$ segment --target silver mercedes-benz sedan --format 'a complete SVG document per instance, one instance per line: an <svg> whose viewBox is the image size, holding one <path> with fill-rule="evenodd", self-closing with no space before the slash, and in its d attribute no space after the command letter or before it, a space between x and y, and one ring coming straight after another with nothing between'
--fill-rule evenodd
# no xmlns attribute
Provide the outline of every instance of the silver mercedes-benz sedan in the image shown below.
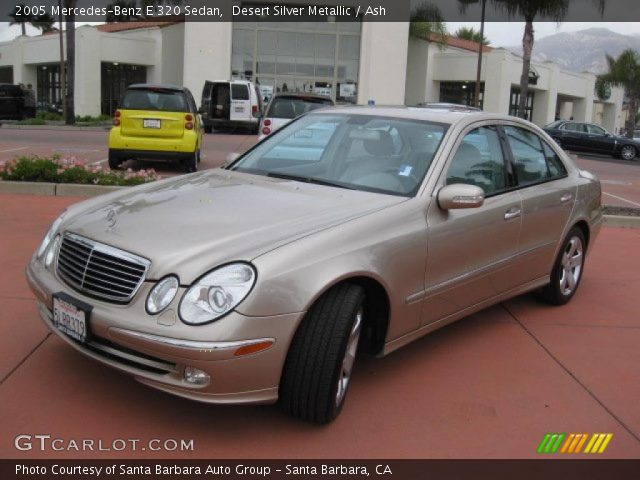
<svg viewBox="0 0 640 480"><path fill-rule="evenodd" d="M278 403L292 415L321 424L333 420L343 407L357 352L385 355L413 340L487 306L531 290L552 305L568 303L580 285L585 258L602 224L600 184L594 176L579 169L542 129L520 119L457 108L347 107L316 111L300 117L261 142L225 168L178 177L120 191L71 206L53 224L28 266L27 276L45 324L72 347L151 386L187 398L214 403Z"/></svg>

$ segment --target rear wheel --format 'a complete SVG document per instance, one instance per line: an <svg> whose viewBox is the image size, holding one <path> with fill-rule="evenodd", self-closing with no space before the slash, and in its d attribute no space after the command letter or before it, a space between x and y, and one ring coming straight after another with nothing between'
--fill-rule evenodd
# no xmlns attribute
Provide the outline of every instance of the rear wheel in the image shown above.
<svg viewBox="0 0 640 480"><path fill-rule="evenodd" d="M110 151L109 152L108 157L108 161L109 167L112 171L116 169L123 163L122 160Z"/></svg>
<svg viewBox="0 0 640 480"><path fill-rule="evenodd" d="M622 159L629 161L633 160L636 157L637 153L636 148L631 145L624 145L620 151L620 155Z"/></svg>
<svg viewBox="0 0 640 480"><path fill-rule="evenodd" d="M540 298L546 302L555 305L561 305L565 304L573 297L579 286L582 277L586 248L586 244L583 232L578 227L574 227L566 237L560 250L552 271L550 283L542 289L539 293Z"/></svg>
<svg viewBox="0 0 640 480"><path fill-rule="evenodd" d="M197 171L197 167L199 156L199 149L187 158L182 161L183 170L187 173L191 173Z"/></svg>
<svg viewBox="0 0 640 480"><path fill-rule="evenodd" d="M347 394L360 337L363 321L364 290L360 286L349 284L342 284L333 288L317 301L304 318L295 335L289 350L282 376L280 388L280 405L289 414L308 421L323 424L329 423L341 412Z"/></svg>

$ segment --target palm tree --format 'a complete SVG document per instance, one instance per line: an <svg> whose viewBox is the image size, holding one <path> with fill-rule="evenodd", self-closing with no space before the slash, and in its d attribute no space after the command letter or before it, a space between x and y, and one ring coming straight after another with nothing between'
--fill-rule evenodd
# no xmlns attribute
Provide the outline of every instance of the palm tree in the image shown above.
<svg viewBox="0 0 640 480"><path fill-rule="evenodd" d="M509 18L515 17L524 19L525 23L525 27L522 40L523 52L523 63L520 84L520 95L517 116L524 118L526 115L525 110L529 84L529 76L532 52L534 43L534 32L533 23L536 17L542 17L553 20L557 22L561 22L568 12L570 0L490 0L496 7L506 13ZM602 15L604 11L606 0L593 0Z"/></svg>
<svg viewBox="0 0 640 480"><path fill-rule="evenodd" d="M486 7L487 0L458 0L460 11L464 14L469 5L481 2L481 7L480 30L477 34L476 44L477 43L484 45L488 45L489 43L484 34ZM479 45L478 52L476 78L474 96L476 108L481 108L480 95L480 89L482 66L483 48ZM472 36L473 38L475 35L475 29L471 28ZM465 29L463 28L458 30L458 33Z"/></svg>
<svg viewBox="0 0 640 480"><path fill-rule="evenodd" d="M422 3L412 9L410 19L410 25L409 32L410 36L427 40L431 40L434 37L441 39L443 43L446 43L447 29L443 16L439 9L434 5L426 3Z"/></svg>
<svg viewBox="0 0 640 480"><path fill-rule="evenodd" d="M485 46L489 46L490 42L483 34L482 37L479 31L472 27L461 27L455 32L454 36L457 38L466 40L471 41L476 43L480 43Z"/></svg>
<svg viewBox="0 0 640 480"><path fill-rule="evenodd" d="M600 81L605 82L611 85L623 87L629 99L629 114L625 123L626 135L629 138L633 138L635 125L635 121L638 117L638 112L640 105L640 54L632 49L626 49L616 58L606 54L608 67L608 71L598 77Z"/></svg>
<svg viewBox="0 0 640 480"><path fill-rule="evenodd" d="M21 4L19 5L15 5L13 11L9 15L9 17L13 18L13 21L9 23L10 26L17 25L21 25L22 35L25 36L26 34L26 25L32 22L35 17L31 14L27 15L23 13L19 15L18 12L24 12L25 8L25 4Z"/></svg>
<svg viewBox="0 0 640 480"><path fill-rule="evenodd" d="M54 18L49 15L45 13L41 15L36 16L31 23L31 25L45 33L53 32L55 30L54 26L55 22Z"/></svg>

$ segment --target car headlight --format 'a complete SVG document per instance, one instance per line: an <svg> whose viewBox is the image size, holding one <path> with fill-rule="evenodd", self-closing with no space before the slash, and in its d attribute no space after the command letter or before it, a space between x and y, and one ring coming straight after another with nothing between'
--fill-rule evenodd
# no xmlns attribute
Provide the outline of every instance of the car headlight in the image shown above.
<svg viewBox="0 0 640 480"><path fill-rule="evenodd" d="M45 257L45 267L48 268L52 265L55 255L59 248L61 243L61 239L60 235L56 235L55 239L51 246L48 250Z"/></svg>
<svg viewBox="0 0 640 480"><path fill-rule="evenodd" d="M244 263L235 263L221 267L210 272L199 279L189 288L182 298L179 309L180 318L184 323L198 325L210 322L223 316L234 309L248 295L256 281L256 272L251 265Z"/></svg>
<svg viewBox="0 0 640 480"><path fill-rule="evenodd" d="M38 259L42 257L52 240L55 236L65 214L64 212L55 220L47 232L38 250L37 255Z"/></svg>
<svg viewBox="0 0 640 480"><path fill-rule="evenodd" d="M164 278L157 282L150 292L147 298L146 305L147 312L151 314L157 314L164 310L174 299L179 287L179 282L178 278L172 275Z"/></svg>

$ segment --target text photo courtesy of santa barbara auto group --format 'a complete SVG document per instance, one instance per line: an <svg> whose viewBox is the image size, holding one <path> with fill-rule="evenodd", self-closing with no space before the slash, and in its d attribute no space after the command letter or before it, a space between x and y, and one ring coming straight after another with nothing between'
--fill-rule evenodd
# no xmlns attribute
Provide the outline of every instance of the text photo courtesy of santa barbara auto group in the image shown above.
<svg viewBox="0 0 640 480"><path fill-rule="evenodd" d="M0 480L409 479L637 479L640 460L640 10L632 0L1 0L0 15Z"/></svg>

